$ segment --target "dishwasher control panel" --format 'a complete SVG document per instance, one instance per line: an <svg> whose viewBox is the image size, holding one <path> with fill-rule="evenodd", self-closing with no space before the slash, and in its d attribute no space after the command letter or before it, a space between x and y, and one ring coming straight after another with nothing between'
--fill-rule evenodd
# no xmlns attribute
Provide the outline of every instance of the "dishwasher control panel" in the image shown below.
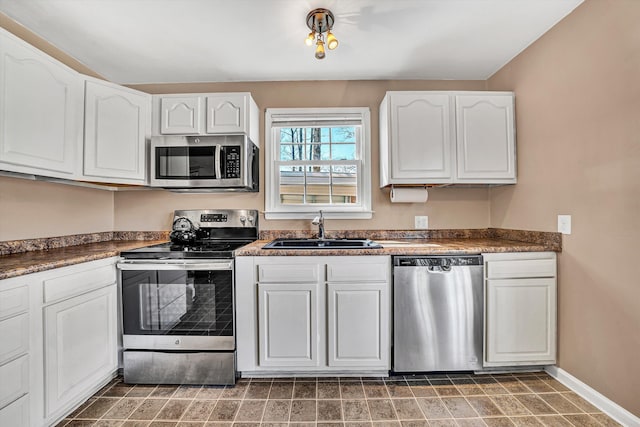
<svg viewBox="0 0 640 427"><path fill-rule="evenodd" d="M468 266L483 265L483 260L481 255L473 255L471 256L429 256L425 257L407 256L398 256L394 257L394 266L400 267L404 266L413 267L418 267L422 266L427 267L441 267L464 266Z"/></svg>

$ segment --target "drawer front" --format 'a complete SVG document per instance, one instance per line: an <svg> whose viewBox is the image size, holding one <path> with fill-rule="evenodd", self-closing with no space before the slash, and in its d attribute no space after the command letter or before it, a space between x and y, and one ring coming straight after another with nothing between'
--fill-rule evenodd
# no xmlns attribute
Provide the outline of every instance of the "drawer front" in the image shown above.
<svg viewBox="0 0 640 427"><path fill-rule="evenodd" d="M110 285L116 282L116 270L114 265L109 265L73 273L66 275L45 280L43 285L44 287L44 303L47 303L79 295L91 290Z"/></svg>
<svg viewBox="0 0 640 427"><path fill-rule="evenodd" d="M555 259L531 259L527 260L487 261L487 278L491 279L514 278L556 277L556 263Z"/></svg>
<svg viewBox="0 0 640 427"><path fill-rule="evenodd" d="M4 408L0 409L0 426L27 427L30 425L29 420L29 397L27 394Z"/></svg>
<svg viewBox="0 0 640 427"><path fill-rule="evenodd" d="M0 321L0 364L15 357L27 352L29 345L29 317L27 313L22 314L2 321Z"/></svg>
<svg viewBox="0 0 640 427"><path fill-rule="evenodd" d="M375 263L367 262L359 263L346 262L342 263L329 263L327 266L327 282L386 282L389 278L389 262L383 263Z"/></svg>
<svg viewBox="0 0 640 427"><path fill-rule="evenodd" d="M318 283L320 276L319 264L283 264L281 265L258 265L258 281L262 283Z"/></svg>
<svg viewBox="0 0 640 427"><path fill-rule="evenodd" d="M21 357L0 367L0 407L3 407L9 403L26 394L27 394L29 385L28 354Z"/></svg>
<svg viewBox="0 0 640 427"><path fill-rule="evenodd" d="M2 319L27 311L29 306L28 295L28 287L26 286L19 287L7 290L0 290L0 319Z"/></svg>

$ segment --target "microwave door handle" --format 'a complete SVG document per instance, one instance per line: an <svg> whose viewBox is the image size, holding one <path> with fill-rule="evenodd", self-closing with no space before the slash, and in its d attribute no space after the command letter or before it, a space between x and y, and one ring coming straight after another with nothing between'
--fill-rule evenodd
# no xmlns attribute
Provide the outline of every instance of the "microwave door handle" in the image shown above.
<svg viewBox="0 0 640 427"><path fill-rule="evenodd" d="M221 168L221 153L222 149L221 145L216 145L215 152L215 169L216 179L222 179Z"/></svg>

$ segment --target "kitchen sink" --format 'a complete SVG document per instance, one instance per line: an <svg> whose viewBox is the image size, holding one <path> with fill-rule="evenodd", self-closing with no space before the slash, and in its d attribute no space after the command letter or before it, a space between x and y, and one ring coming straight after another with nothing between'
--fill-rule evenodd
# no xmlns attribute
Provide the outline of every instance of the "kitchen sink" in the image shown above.
<svg viewBox="0 0 640 427"><path fill-rule="evenodd" d="M338 239L315 239L293 238L278 238L264 246L263 249L382 249L381 245L369 239L354 239L350 238Z"/></svg>

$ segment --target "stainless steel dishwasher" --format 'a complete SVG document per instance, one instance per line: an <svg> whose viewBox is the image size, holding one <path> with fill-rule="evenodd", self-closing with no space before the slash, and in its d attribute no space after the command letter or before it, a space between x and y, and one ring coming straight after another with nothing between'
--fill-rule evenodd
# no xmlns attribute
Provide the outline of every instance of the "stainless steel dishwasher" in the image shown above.
<svg viewBox="0 0 640 427"><path fill-rule="evenodd" d="M480 255L470 256L394 256L394 308L393 371L398 372L461 371L478 370L482 368L483 306L483 262Z"/></svg>

